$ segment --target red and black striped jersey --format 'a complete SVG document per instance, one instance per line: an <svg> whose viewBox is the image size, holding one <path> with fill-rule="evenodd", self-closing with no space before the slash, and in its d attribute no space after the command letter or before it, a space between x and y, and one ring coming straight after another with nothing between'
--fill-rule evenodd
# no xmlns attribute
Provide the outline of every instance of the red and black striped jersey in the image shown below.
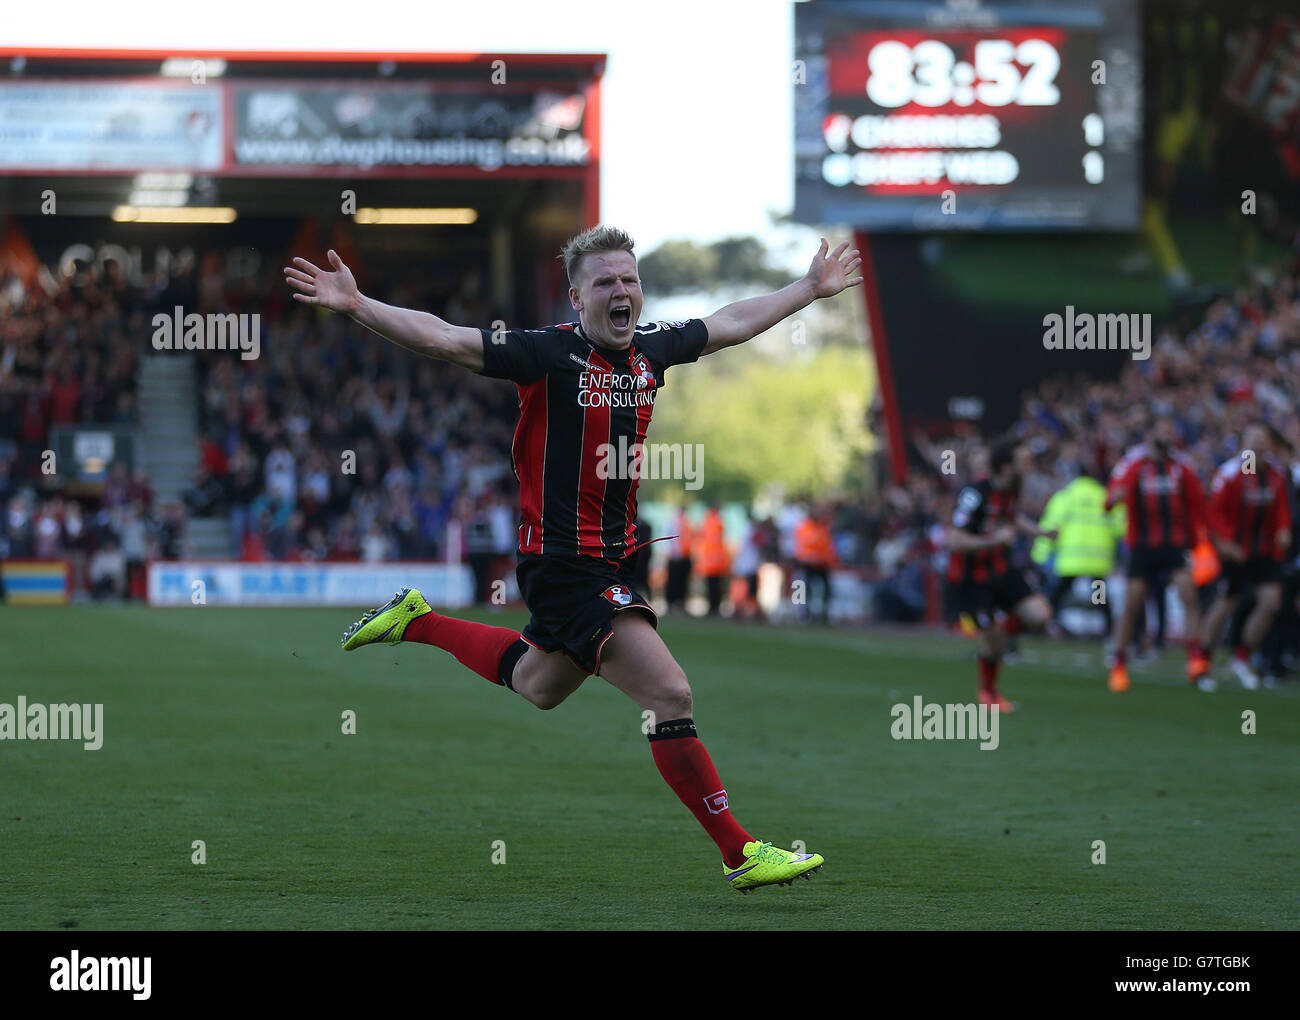
<svg viewBox="0 0 1300 1020"><path fill-rule="evenodd" d="M1281 471L1268 462L1257 463L1258 470L1249 473L1243 470L1244 464L1240 458L1232 458L1222 464L1214 476L1209 504L1209 524L1213 533L1240 546L1248 558L1282 559L1285 551L1276 544L1279 531L1290 531L1291 521L1287 480Z"/></svg>
<svg viewBox="0 0 1300 1020"><path fill-rule="evenodd" d="M952 527L979 536L988 536L1002 526L1015 523L1017 493L1013 488L1002 492L993 488L990 479L985 478L971 483L961 489L957 496L952 519ZM954 583L969 581L985 582L1006 572L1009 567L1006 547L996 546L989 549L970 552L953 551L949 558L948 581Z"/></svg>
<svg viewBox="0 0 1300 1020"><path fill-rule="evenodd" d="M1108 482L1106 508L1122 502L1127 508L1127 542L1130 548L1191 548L1204 537L1206 528L1206 510L1202 486L1193 463L1181 453L1171 452L1162 458L1147 444L1139 444L1129 450L1115 467Z"/></svg>
<svg viewBox="0 0 1300 1020"><path fill-rule="evenodd" d="M620 561L635 547L636 496L642 452L656 397L669 367L698 360L708 340L707 328L699 318L681 322L657 322L636 327L631 345L624 351L608 350L589 340L578 323L496 333L483 329L484 375L517 383L521 411L513 442L512 459L521 494L520 553L585 555Z"/></svg>

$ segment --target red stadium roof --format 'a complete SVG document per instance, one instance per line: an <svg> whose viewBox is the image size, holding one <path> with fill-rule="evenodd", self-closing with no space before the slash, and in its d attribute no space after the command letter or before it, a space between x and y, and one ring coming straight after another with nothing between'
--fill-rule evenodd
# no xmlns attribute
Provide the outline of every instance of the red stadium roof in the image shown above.
<svg viewBox="0 0 1300 1020"><path fill-rule="evenodd" d="M41 59L159 60L177 56L206 57L265 62L292 61L364 62L377 61L436 64L463 64L483 60L505 60L522 66L587 68L598 74L602 71L607 55L588 53L508 53L360 51L253 50L176 48L164 49L101 49L93 48L0 46L0 57L21 57Z"/></svg>

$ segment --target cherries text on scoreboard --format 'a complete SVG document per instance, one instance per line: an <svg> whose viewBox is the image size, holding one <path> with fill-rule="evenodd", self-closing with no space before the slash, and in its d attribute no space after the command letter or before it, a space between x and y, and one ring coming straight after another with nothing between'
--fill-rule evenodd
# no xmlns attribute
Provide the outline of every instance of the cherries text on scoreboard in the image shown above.
<svg viewBox="0 0 1300 1020"><path fill-rule="evenodd" d="M997 30L899 31L862 31L827 40L828 110L821 124L826 147L821 174L827 184L914 193L939 191L954 186L999 187L1025 180L1039 186L1097 185L1106 180L1105 122L1097 107L1091 82L1097 50L1093 33L1068 33L1058 28L1021 26Z"/></svg>

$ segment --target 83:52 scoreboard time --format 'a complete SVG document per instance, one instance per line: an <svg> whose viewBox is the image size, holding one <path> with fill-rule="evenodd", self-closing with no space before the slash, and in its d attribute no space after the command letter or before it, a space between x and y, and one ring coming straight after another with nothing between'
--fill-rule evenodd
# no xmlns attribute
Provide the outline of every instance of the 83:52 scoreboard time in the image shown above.
<svg viewBox="0 0 1300 1020"><path fill-rule="evenodd" d="M880 231L1134 229L1138 220L1141 126L1141 67L1135 5L1123 0L1070 2L980 3L975 0L875 0L871 2L812 2L796 6L795 102L796 220Z"/></svg>

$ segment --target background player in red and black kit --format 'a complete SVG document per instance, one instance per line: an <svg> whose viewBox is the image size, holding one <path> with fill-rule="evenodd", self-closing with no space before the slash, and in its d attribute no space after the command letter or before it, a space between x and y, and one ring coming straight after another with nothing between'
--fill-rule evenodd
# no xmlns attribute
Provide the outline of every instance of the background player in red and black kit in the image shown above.
<svg viewBox="0 0 1300 1020"><path fill-rule="evenodd" d="M970 618L979 629L979 702L1011 712L1015 706L998 692L997 680L1007 638L1026 629L1041 629L1051 617L1050 605L1041 594L1034 592L1022 572L1011 564L1010 549L1019 534L1055 537L1055 533L1044 532L1016 507L1021 482L1016 467L1016 443L1005 441L995 446L989 457L989 474L968 484L958 493L949 538L950 560L947 578L955 611Z"/></svg>
<svg viewBox="0 0 1300 1020"><path fill-rule="evenodd" d="M1162 575L1168 575L1180 597L1185 615L1189 682L1198 683L1208 672L1209 664L1200 646L1200 609L1190 567L1190 550L1207 534L1203 490L1192 461L1176 451L1177 431L1172 419L1164 416L1156 421L1151 441L1131 448L1114 468L1108 484L1106 510L1118 503L1126 504L1129 559L1123 611L1116 640L1116 657L1109 674L1108 687L1118 693L1130 688L1126 656L1140 613L1144 613L1148 591Z"/></svg>
<svg viewBox="0 0 1300 1020"><path fill-rule="evenodd" d="M523 633L443 616L410 588L362 619L345 633L345 650L375 641L415 641L442 647L484 678L510 688L541 709L556 708L591 675L599 675L651 714L650 747L660 773L721 849L726 881L738 889L789 881L822 865L819 854L793 854L754 840L731 815L727 793L695 729L691 689L684 673L659 636L654 611L631 582L630 555L635 552L636 473L616 470L617 460L644 440L667 368L749 340L810 303L861 283L859 254L842 244L829 254L825 239L803 278L777 292L728 305L704 319L638 325L643 300L632 239L620 230L602 225L573 238L563 251L571 301L580 321L541 329L495 332L450 324L431 314L388 306L360 294L351 273L332 250L329 273L300 258L284 271L296 299L340 311L406 349L517 384L521 410L512 453L521 493L518 582L532 616Z"/></svg>
<svg viewBox="0 0 1300 1020"><path fill-rule="evenodd" d="M1243 456L1231 458L1217 469L1211 488L1208 512L1209 533L1222 563L1222 586L1219 596L1207 615L1201 637L1207 662L1228 618L1232 615L1242 594L1253 589L1254 607L1246 619L1230 665L1244 688L1256 690L1260 681L1250 665L1250 654L1258 649L1280 607L1282 594L1282 564L1292 536L1287 478L1273 460L1280 452L1265 424L1253 423L1243 432Z"/></svg>

